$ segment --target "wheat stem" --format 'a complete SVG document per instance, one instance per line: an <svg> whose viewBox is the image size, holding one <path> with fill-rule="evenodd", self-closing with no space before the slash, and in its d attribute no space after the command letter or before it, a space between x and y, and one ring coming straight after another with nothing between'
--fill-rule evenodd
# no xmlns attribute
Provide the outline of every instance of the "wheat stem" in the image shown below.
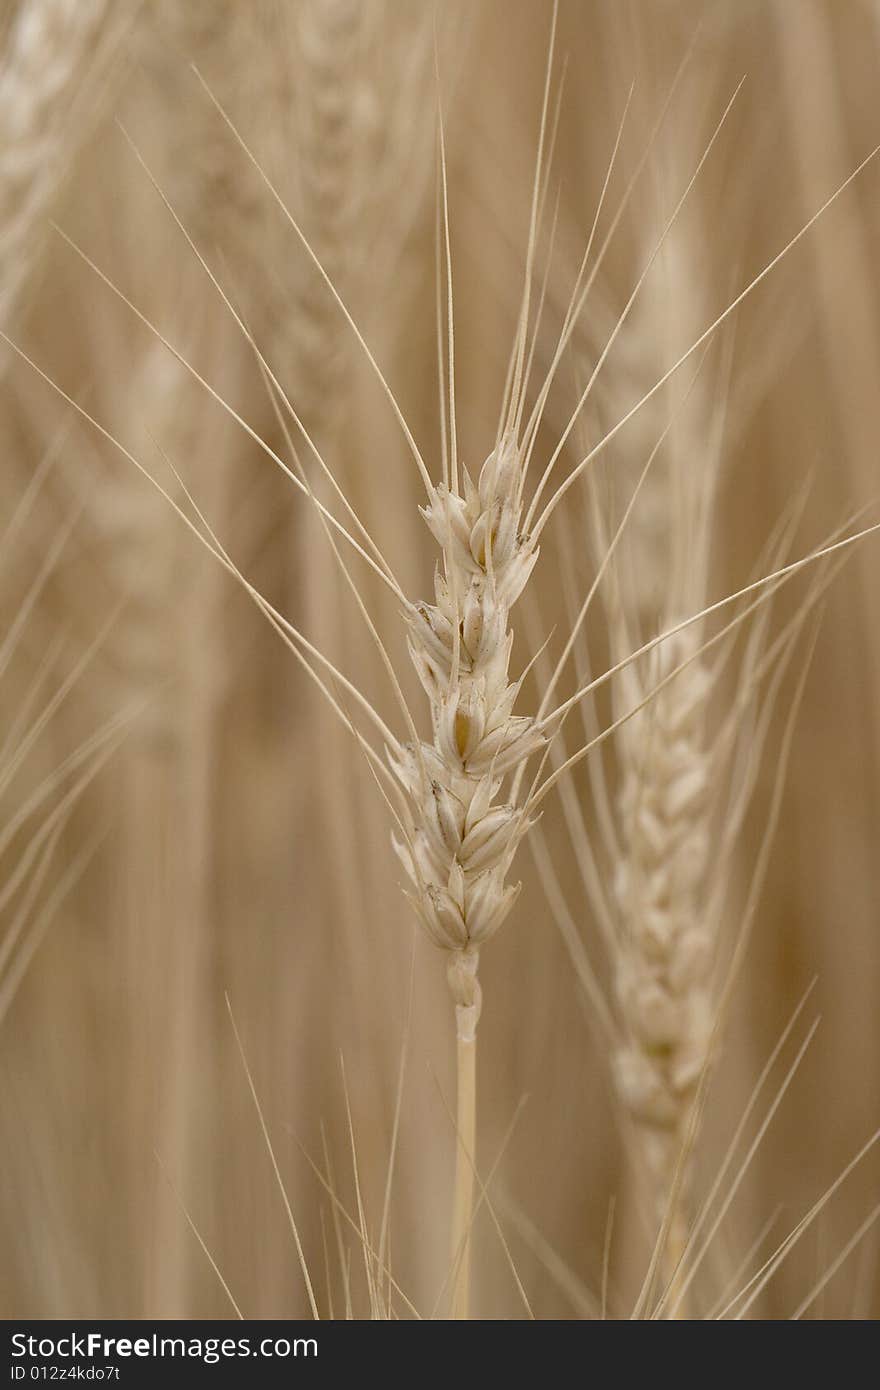
<svg viewBox="0 0 880 1390"><path fill-rule="evenodd" d="M452 1319L468 1320L470 1299L471 1232L474 1202L474 1158L476 1134L476 1033L468 1034L467 1025L463 1034L460 1024L457 1036L457 1127L455 1177L451 1239L451 1259L455 1273L452 1294Z"/></svg>

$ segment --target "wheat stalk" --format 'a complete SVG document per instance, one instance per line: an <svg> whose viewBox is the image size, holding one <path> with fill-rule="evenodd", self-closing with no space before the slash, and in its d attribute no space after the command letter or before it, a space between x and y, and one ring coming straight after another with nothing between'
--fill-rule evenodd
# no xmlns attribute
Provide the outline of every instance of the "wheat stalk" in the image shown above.
<svg viewBox="0 0 880 1390"><path fill-rule="evenodd" d="M510 612L529 579L539 553L536 546L520 533L522 456L513 437L506 433L484 464L475 485L465 468L461 492L442 484L435 488L423 515L442 552L443 570L435 575L435 604L414 604L407 609L410 655L430 703L433 740L392 755L392 766L408 798L410 813L405 838L393 841L411 882L408 896L431 940L449 954L447 976L455 1008L459 1072L459 1169L452 1237L454 1260L461 1259L463 1272L455 1287L454 1317L467 1308L468 1229L473 1200L475 1049L482 998L478 977L479 949L503 924L521 887L506 882L516 849L532 822L512 804L499 798L505 778L516 773L545 740L531 717L513 714L519 684L508 677L511 651Z"/></svg>
<svg viewBox="0 0 880 1390"><path fill-rule="evenodd" d="M8 722L0 750L0 797L7 802L0 827L0 861L4 866L0 896L0 913L10 914L0 938L0 1023L5 1017L30 964L55 915L91 857L93 846L74 857L46 897L43 891L64 833L82 796L115 750L128 715L111 719L41 777L26 795L20 779L52 732L62 709L108 635L111 619L61 679L55 669L64 645L57 637L47 645L34 676L27 685L14 718ZM6 682L14 673L15 663L48 585L56 577L75 522L75 515L49 541L41 564L4 628L0 648L0 681ZM0 559L5 589L12 589L11 558L45 488L48 471L56 462L57 446L48 450L0 535ZM51 676L55 686L47 699L44 687Z"/></svg>

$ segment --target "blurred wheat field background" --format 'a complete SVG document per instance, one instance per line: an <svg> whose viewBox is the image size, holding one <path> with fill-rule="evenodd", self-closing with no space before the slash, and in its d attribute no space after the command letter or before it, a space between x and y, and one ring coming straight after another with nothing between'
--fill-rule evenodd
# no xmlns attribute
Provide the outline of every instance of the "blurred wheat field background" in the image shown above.
<svg viewBox="0 0 880 1390"><path fill-rule="evenodd" d="M309 1316L309 1294L240 1051L244 1052L323 1316L447 1316L456 1132L455 1028L443 960L399 889L404 877L376 772L262 612L136 468L135 459L188 511L185 487L245 579L353 681L402 740L408 736L383 666L315 504L347 521L339 495L272 392L234 307L340 488L414 602L431 595L438 548L419 512L426 492L393 411L351 328L236 133L276 187L381 366L435 481L443 475L437 329L446 307L437 106L443 113L453 283L457 449L474 476L493 447L522 294L553 5L547 0L255 0L7 0L0 25L0 430L3 446L0 895L0 1305L6 1318L226 1317L233 1311L212 1259L245 1317ZM696 662L655 696L669 642L575 708L563 731L569 754L645 696L650 702L557 785L509 874L523 889L503 927L481 953L476 1170L470 1316L558 1318L668 1314L697 1245L677 1253L717 1180L732 1199L681 1298L680 1316L868 1318L880 1312L876 1211L880 1158L871 1148L788 1249L783 1243L880 1126L880 896L876 852L880 783L879 538L871 535L801 571L749 615L745 599L679 635ZM533 387L549 371L619 134L590 262L596 277L560 361L537 432L532 487L602 361L556 467L557 484L624 418L880 143L880 7L872 0L560 0L551 72L545 192L532 269ZM534 713L597 572L596 600L550 709L656 634L794 560L878 520L880 162L869 162L798 243L612 439L553 514L528 591L514 610L511 679L528 667L516 711ZM639 929L699 863L680 898L700 941L717 931L714 972L688 974L688 1075L674 1119L646 1118L645 1087L676 1060L664 1029L647 1037ZM367 566L345 555L424 738L429 708L410 661L400 602ZM704 1097L697 1085L727 967L748 931ZM651 799L650 775L685 787L670 824L658 826ZM813 987L751 1111L753 1089L795 1009ZM677 1161L694 1098L701 1107L692 1160ZM309 480L305 493L273 462L259 440ZM618 545L613 536L655 450ZM729 1168L724 1155L742 1116L745 1133ZM748 1282L782 1248L771 1279Z"/></svg>

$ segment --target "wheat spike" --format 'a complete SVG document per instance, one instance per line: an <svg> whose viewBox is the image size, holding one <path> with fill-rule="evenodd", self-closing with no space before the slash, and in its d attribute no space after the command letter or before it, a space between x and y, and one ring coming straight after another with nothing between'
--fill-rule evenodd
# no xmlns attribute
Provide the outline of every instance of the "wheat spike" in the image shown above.
<svg viewBox="0 0 880 1390"><path fill-rule="evenodd" d="M97 80L114 41L127 25L133 7L127 1L117 8L108 24L108 0L22 0L12 21L0 70L0 253L4 270L0 290L0 318L7 321L14 311L43 237L43 220L64 175L70 155L82 133L85 116L94 119L88 98L94 99Z"/></svg>

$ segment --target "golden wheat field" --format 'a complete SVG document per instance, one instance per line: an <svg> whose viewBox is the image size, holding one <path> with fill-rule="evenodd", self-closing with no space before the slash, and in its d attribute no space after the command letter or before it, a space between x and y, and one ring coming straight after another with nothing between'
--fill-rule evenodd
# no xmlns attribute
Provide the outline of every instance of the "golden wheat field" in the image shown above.
<svg viewBox="0 0 880 1390"><path fill-rule="evenodd" d="M4 1319L320 1319L873 1318L880 1303L880 424L880 4L872 0L43 0L4 0L0 12L0 1303Z"/></svg>

